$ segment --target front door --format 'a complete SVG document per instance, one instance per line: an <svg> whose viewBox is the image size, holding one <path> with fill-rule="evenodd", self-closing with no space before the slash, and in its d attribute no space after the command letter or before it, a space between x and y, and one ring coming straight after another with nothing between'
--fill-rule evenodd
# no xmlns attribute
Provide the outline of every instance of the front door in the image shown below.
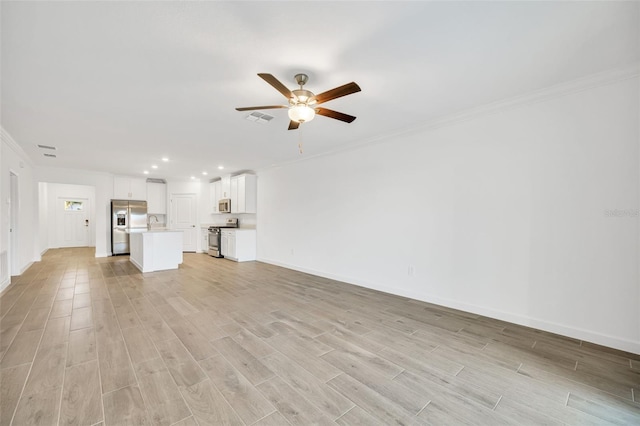
<svg viewBox="0 0 640 426"><path fill-rule="evenodd" d="M91 213L89 199L83 198L58 198L57 203L57 247L87 247L91 244L89 220Z"/></svg>
<svg viewBox="0 0 640 426"><path fill-rule="evenodd" d="M197 248L197 240L196 215L196 194L171 194L171 228L177 230L182 230L184 234L183 239L183 252L195 252Z"/></svg>

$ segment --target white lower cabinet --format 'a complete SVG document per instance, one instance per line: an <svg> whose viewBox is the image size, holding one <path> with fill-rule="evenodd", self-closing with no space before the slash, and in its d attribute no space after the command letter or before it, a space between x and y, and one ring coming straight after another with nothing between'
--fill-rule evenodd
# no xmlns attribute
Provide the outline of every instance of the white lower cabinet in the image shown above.
<svg viewBox="0 0 640 426"><path fill-rule="evenodd" d="M252 229L223 229L221 233L221 250L222 254L225 258L239 262L256 260L256 231Z"/></svg>

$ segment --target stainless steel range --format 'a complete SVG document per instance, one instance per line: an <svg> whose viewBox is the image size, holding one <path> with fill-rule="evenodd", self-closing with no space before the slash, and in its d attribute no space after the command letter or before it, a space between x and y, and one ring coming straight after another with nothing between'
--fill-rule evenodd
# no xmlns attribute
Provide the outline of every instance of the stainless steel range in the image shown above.
<svg viewBox="0 0 640 426"><path fill-rule="evenodd" d="M238 228L239 223L237 218L231 218L226 220L223 224L210 226L208 229L209 232L208 237L208 254L213 257L222 258L223 256L221 252L221 228Z"/></svg>

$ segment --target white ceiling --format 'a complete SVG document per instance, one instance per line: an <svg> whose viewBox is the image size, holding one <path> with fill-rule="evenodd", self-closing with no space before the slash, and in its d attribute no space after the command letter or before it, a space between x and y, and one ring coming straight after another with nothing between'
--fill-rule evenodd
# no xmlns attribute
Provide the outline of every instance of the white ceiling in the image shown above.
<svg viewBox="0 0 640 426"><path fill-rule="evenodd" d="M460 111L613 68L627 66L640 60L639 2L149 2L1 2L1 125L38 164L143 176L142 170L151 170L150 177L181 179L207 171L210 177L222 174L216 166L225 164L224 173L266 167L300 158L297 145L302 137L305 157L372 140ZM358 117L351 125L321 116L301 127L302 131L289 131L286 110L267 110L276 118L266 125L247 121L234 107L285 103L285 98L255 74L269 72L290 88L295 88L294 73L305 72L311 77L305 88L318 93L354 80L363 91L322 105ZM45 158L36 144L57 146L57 159ZM161 163L160 157L169 156L170 163ZM157 171L150 169L151 163L160 165Z"/></svg>

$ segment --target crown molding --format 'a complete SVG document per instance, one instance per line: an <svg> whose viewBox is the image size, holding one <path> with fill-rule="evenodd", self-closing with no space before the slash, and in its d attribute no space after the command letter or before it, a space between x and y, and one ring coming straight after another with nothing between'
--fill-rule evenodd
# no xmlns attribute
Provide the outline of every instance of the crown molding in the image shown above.
<svg viewBox="0 0 640 426"><path fill-rule="evenodd" d="M517 96L490 103L429 121L418 125L402 132L396 132L395 135L446 126L488 115L559 98L568 95L634 78L640 76L640 62L636 62L631 65L619 68L612 69L548 87Z"/></svg>
<svg viewBox="0 0 640 426"><path fill-rule="evenodd" d="M489 115L562 97L568 95L638 77L640 73L640 61L627 66L616 68L583 77L517 96L490 103L420 123L412 127L390 132L349 144L344 147L307 157L295 159L260 169L259 171L265 171L311 159L359 149L368 146L390 142L396 137L414 134L456 124Z"/></svg>
<svg viewBox="0 0 640 426"><path fill-rule="evenodd" d="M15 153L25 161L26 161L29 166L33 168L34 164L32 160L23 149L4 128L5 127L0 126L0 140L4 143L6 143L8 147L12 149Z"/></svg>

